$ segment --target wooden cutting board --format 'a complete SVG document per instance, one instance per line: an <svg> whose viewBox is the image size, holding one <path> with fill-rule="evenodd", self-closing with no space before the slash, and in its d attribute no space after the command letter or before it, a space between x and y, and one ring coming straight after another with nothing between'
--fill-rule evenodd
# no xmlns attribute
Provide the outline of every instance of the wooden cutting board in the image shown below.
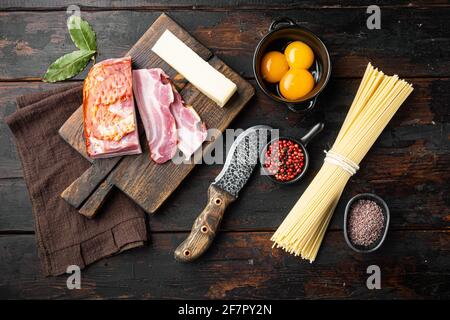
<svg viewBox="0 0 450 320"><path fill-rule="evenodd" d="M219 134L225 130L254 94L254 89L250 83L245 80L225 64L217 57L165 14L162 14L127 54L132 57L133 69L160 67L171 77L187 104L192 105L205 123L208 129L214 128L218 129L211 139L203 144L203 153L207 152ZM154 213L178 186L193 168L196 164L183 164L177 165L170 161L163 164L157 164L150 159L148 145L143 132L142 124L138 118L138 124L140 131L140 141L144 152L139 155L93 160L87 156L84 142L82 106L67 121L59 130L60 136L92 163L91 167L85 172L64 191L61 196L78 209L83 214L89 217L94 216L98 209L106 198L110 190L115 186L125 193L148 213ZM155 54L151 49L154 44L167 28L211 65L233 81L237 86L237 92L228 102L225 107L221 108L204 95Z"/></svg>

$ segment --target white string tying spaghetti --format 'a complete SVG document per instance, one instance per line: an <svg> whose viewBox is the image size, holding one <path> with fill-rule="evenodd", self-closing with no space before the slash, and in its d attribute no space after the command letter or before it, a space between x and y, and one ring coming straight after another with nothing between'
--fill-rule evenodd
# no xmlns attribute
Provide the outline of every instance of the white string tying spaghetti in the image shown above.
<svg viewBox="0 0 450 320"><path fill-rule="evenodd" d="M326 152L324 163L318 173L271 238L275 246L281 248L290 253L311 261L315 260L327 228L340 197L350 177L358 171L360 163L392 117L413 89L411 85L397 76L387 76L382 72L372 67L369 63L357 92L339 133L330 151Z"/></svg>
<svg viewBox="0 0 450 320"><path fill-rule="evenodd" d="M340 167L347 172L352 176L353 175L359 170L359 166L354 162L350 159L345 157L342 155L335 152L331 150L327 151L323 150L326 155L324 161L335 165Z"/></svg>

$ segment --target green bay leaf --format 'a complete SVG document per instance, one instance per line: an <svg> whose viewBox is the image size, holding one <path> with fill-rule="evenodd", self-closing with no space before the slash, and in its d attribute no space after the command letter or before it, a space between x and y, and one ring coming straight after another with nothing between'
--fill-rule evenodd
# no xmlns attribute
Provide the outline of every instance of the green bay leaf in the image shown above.
<svg viewBox="0 0 450 320"><path fill-rule="evenodd" d="M96 51L90 50L78 50L65 55L59 58L49 66L48 70L44 76L43 80L47 82L52 82L61 81L72 77L76 75L84 69L88 63L91 58L95 55Z"/></svg>
<svg viewBox="0 0 450 320"><path fill-rule="evenodd" d="M96 35L89 23L79 17L79 16L73 15L68 19L67 25L72 40L78 49L83 50L88 50L95 51L97 50L96 39Z"/></svg>

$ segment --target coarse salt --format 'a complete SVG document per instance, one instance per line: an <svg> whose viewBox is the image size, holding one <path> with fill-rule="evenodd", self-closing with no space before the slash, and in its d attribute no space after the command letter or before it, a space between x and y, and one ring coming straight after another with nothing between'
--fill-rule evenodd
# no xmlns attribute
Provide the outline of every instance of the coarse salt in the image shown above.
<svg viewBox="0 0 450 320"><path fill-rule="evenodd" d="M384 216L381 207L375 202L371 200L359 200L352 206L348 222L349 235L350 241L354 244L362 246L369 246L379 239L382 233L384 225Z"/></svg>

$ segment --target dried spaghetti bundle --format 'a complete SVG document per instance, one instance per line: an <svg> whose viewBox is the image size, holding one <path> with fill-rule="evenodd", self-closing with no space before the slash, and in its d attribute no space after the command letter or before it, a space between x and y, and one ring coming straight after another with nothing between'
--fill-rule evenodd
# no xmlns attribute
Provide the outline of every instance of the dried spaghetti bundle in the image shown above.
<svg viewBox="0 0 450 320"><path fill-rule="evenodd" d="M313 262L316 256L333 212L350 177L358 171L359 164L395 113L401 105L413 90L411 85L397 76L388 76L374 68L369 62L361 83L334 145L327 153L323 166L282 223L271 238L274 242L274 246L283 248L285 251Z"/></svg>

